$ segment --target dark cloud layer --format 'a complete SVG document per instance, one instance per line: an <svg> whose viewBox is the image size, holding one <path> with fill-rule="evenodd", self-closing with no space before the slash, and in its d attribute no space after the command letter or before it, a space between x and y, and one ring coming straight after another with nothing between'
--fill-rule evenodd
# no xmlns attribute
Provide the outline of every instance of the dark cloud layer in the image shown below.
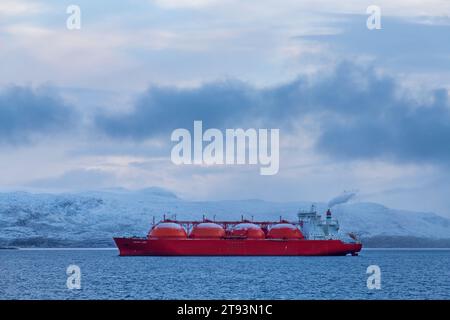
<svg viewBox="0 0 450 320"><path fill-rule="evenodd" d="M75 124L76 116L74 112L70 107L66 106L62 100L56 96L44 90L34 90L28 87L13 86L4 89L0 91L0 143L7 144L17 145L31 142L35 137L65 131L69 129Z"/></svg>
<svg viewBox="0 0 450 320"><path fill-rule="evenodd" d="M176 128L192 128L193 120L202 120L205 127L229 128L244 127L258 127L281 128L281 135L291 133L291 128L305 116L315 118L321 129L321 133L316 143L317 150L330 156L344 159L367 158L388 158L394 160L409 161L448 162L450 158L450 120L448 95L446 90L441 89L430 92L429 103L420 103L405 91L400 90L395 80L388 76L381 76L372 68L358 66L347 62L339 65L329 75L321 75L313 79L299 78L294 81L270 88L257 89L239 81L231 81L212 83L193 89L182 89L166 87L153 87L140 97L131 113L116 115L98 115L96 125L99 130L113 138L130 139L140 141L151 137L167 135Z"/></svg>
<svg viewBox="0 0 450 320"><path fill-rule="evenodd" d="M450 159L450 106L447 89L438 89L429 93L429 103L422 103L412 98L410 93L401 90L393 79L387 76L378 76L373 69L362 69L350 64L344 64L339 66L333 75L317 83L306 93L309 101L309 112L321 115L317 118L321 126L321 135L316 145L318 150L326 154L344 159L365 158L384 158L409 162L424 162L447 163Z"/></svg>
<svg viewBox="0 0 450 320"><path fill-rule="evenodd" d="M192 128L193 120L202 120L205 128L251 128L281 128L281 136L295 133L294 128L305 116L315 121L320 129L320 134L315 144L316 150L335 159L371 159L380 158L403 162L450 163L450 105L447 90L438 89L428 93L428 102L419 102L409 93L400 89L395 79L388 76L380 76L372 67L363 67L347 62L339 65L329 73L310 78L301 78L274 87L259 89L242 82L231 80L206 84L197 88L183 89L171 87L152 87L140 96L131 112L120 114L97 114L94 120L94 129L113 139L137 142L154 137L162 137L169 142L170 133L177 128ZM0 91L0 143L14 145L29 143L40 137L52 134L59 136L77 126L83 127L79 122L82 117L55 95L44 90L36 90L26 87L10 87Z"/></svg>
<svg viewBox="0 0 450 320"><path fill-rule="evenodd" d="M99 115L96 120L96 124L100 130L115 138L129 138L137 140L141 140L162 134L167 134L174 129L182 127L192 127L193 120L201 120L210 127L221 127L228 124L232 125L242 122L254 113L259 104L257 100L259 92L243 83L236 81L228 81L207 84L197 89L180 89L169 87L152 87L137 100L132 113L115 115Z"/></svg>

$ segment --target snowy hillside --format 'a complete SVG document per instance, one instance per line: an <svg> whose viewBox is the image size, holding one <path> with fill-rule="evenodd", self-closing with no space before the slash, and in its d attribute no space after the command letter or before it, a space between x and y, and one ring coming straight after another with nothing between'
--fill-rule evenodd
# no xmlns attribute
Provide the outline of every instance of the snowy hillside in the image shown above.
<svg viewBox="0 0 450 320"><path fill-rule="evenodd" d="M105 191L70 194L34 194L22 192L0 193L0 245L23 243L51 244L57 241L61 243L84 242L88 245L102 243L111 244L111 237L115 235L137 235L142 236L146 234L154 215L157 220L165 213L168 217L176 215L178 219L201 219L203 214L212 219L239 219L243 214L248 220L253 216L255 220L278 220L280 215L287 219L295 220L298 209L308 209L312 202L299 202L279 203L256 200L195 202L183 200L168 191L156 187L137 191L130 191L122 189L113 189ZM450 239L450 220L432 213L428 213L394 210L375 203L346 203L333 208L333 215L339 219L342 231L355 231L365 238L376 236L409 236L439 239ZM317 207L320 213L326 209L326 203L318 203Z"/></svg>

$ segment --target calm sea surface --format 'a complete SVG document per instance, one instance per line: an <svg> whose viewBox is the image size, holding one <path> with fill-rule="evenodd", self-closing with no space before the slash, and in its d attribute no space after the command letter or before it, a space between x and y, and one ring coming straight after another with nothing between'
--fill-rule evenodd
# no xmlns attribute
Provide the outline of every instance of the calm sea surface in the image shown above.
<svg viewBox="0 0 450 320"><path fill-rule="evenodd" d="M0 299L450 299L450 250L374 250L364 250L359 257L342 257L119 257L116 250L0 250ZM369 265L378 265L381 270L381 290L368 290L367 285L367 277L366 270ZM81 273L81 289L68 290L66 268L73 264L79 266Z"/></svg>

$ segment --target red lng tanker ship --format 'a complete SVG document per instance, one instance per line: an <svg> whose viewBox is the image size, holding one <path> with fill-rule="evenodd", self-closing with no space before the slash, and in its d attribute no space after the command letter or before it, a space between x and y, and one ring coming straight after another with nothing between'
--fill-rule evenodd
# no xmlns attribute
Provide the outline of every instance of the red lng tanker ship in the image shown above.
<svg viewBox="0 0 450 320"><path fill-rule="evenodd" d="M254 222L242 219L242 221L213 221L205 219L201 221L182 221L167 219L153 225L146 238L124 237L114 239L121 256L140 256L144 255L153 256L320 256L357 255L362 248L361 244L353 234L343 236L338 233L339 225L337 221L331 218L331 210L327 211L325 222L313 209L312 211L298 213L299 220L295 222L289 222L281 219L277 222L269 221Z"/></svg>

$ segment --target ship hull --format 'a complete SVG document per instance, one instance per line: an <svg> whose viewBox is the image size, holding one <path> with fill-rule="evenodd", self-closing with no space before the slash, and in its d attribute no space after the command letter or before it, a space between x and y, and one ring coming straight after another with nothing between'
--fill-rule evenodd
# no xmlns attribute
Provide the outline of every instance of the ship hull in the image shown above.
<svg viewBox="0 0 450 320"><path fill-rule="evenodd" d="M119 250L119 256L340 256L350 254L356 256L363 246L359 243L345 243L340 240L284 240L266 239L262 240L242 239L169 239L123 238L113 238Z"/></svg>

